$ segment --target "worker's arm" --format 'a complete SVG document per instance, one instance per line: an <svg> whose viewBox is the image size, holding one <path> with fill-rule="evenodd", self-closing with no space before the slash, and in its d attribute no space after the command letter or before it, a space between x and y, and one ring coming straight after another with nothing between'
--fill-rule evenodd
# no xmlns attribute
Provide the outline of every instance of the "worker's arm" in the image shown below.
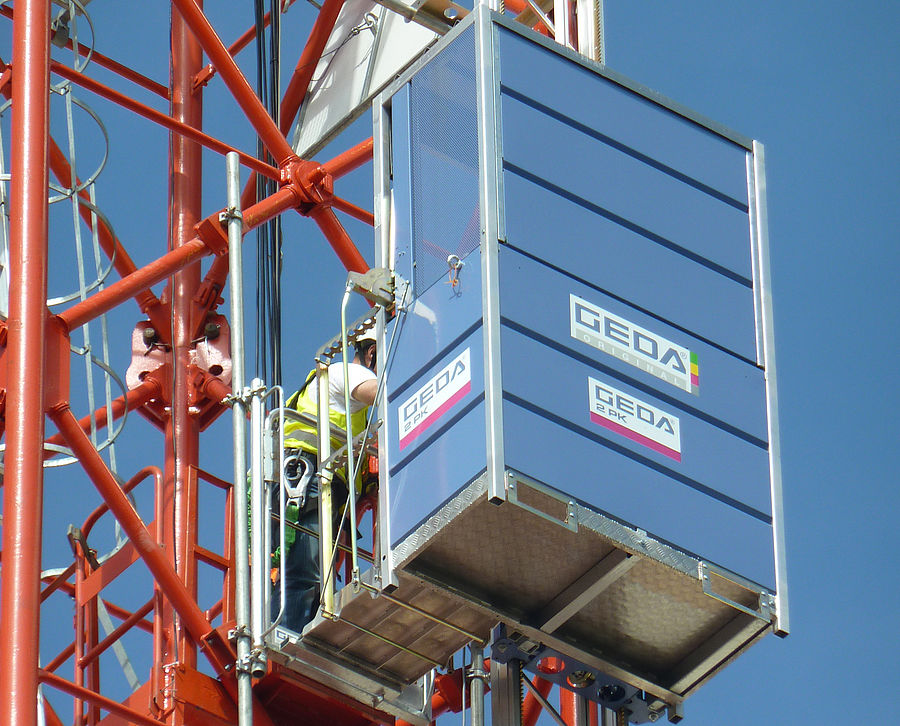
<svg viewBox="0 0 900 726"><path fill-rule="evenodd" d="M354 400L369 406L374 404L378 386L377 379L373 378L365 381L356 386L351 392L351 396Z"/></svg>

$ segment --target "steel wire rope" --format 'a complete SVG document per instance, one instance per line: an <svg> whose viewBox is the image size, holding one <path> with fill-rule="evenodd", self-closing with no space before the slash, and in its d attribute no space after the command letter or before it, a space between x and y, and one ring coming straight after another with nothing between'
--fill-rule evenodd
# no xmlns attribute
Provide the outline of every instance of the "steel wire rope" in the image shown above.
<svg viewBox="0 0 900 726"><path fill-rule="evenodd" d="M281 320L282 233L281 216L277 216L257 229L257 324L256 375L272 386L281 386L282 372ZM257 94L276 125L279 124L281 15L279 0L270 0L270 18L268 40L265 31L263 0L254 0L256 32ZM277 182L257 175L257 198L262 199L277 191ZM261 139L257 139L257 157L271 164L275 163Z"/></svg>
<svg viewBox="0 0 900 726"><path fill-rule="evenodd" d="M66 103L67 137L69 141L70 196L73 201L72 209L79 266L80 299L85 300L87 293L84 284L84 257L82 247L79 207L82 202L81 191L86 190L89 198L86 205L90 211L91 246L97 276L90 286L103 289L103 283L114 266L117 249L113 247L108 266L104 272L99 239L99 223L102 216L97 208L95 181L106 165L109 151L109 141L105 126L97 114L87 105L71 93L71 82L65 82L66 92L64 96ZM114 476L118 476L115 443L127 420L127 406L117 429L113 427L112 369L110 362L108 320L105 313L99 317L100 329L100 360L95 357L91 343L89 325L82 326L84 341L82 351L76 351L84 356L88 394L88 406L91 428L91 440L98 451L107 448L110 469ZM77 104L94 119L103 134L103 158L94 173L83 183L78 184L73 104ZM78 0L68 0L65 10L60 13L53 23L57 26L64 21L72 26L66 28L66 36L72 40L73 65L81 72L91 63L96 31L84 5ZM96 363L105 372L104 381L105 404L107 419L107 439L98 447L93 378L91 363ZM79 53L79 13L90 27L91 41L89 49L82 62ZM114 520L115 543L117 548L126 542L118 520ZM112 226L104 217L103 222L112 235ZM121 664L125 654L117 652ZM117 379L119 386L126 394L121 381Z"/></svg>

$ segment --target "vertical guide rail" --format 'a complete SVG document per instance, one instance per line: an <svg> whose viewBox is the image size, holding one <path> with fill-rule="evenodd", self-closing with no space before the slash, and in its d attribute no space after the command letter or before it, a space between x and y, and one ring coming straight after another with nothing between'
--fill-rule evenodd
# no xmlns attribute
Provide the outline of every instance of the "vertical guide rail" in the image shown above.
<svg viewBox="0 0 900 726"><path fill-rule="evenodd" d="M320 572L322 579L322 607L326 617L334 617L334 568L326 564L332 562L334 545L332 506L332 483L333 471L321 464L329 458L331 453L330 420L328 413L329 389L329 373L327 361L316 360L317 410L317 422L319 469L319 524Z"/></svg>
<svg viewBox="0 0 900 726"><path fill-rule="evenodd" d="M501 663L492 658L490 666L492 719L493 726L521 726L522 717L521 704L521 691L523 683L521 671L521 661L512 659L505 663Z"/></svg>
<svg viewBox="0 0 900 726"><path fill-rule="evenodd" d="M7 726L38 723L38 677L43 473L45 342L46 320L48 211L49 23L49 0L23 0L17 3L13 31L13 97L16 104L12 115L11 184L10 257L11 264L7 354L8 358L5 471L4 475L3 570L0 588L0 649L8 666L0 669L0 724Z"/></svg>
<svg viewBox="0 0 900 726"><path fill-rule="evenodd" d="M251 623L252 645L251 660L249 664L252 676L261 677L265 672L266 656L263 638L266 630L266 607L268 599L269 550L267 546L266 497L263 459L264 455L263 434L265 416L264 405L265 390L263 381L257 377L251 381L250 402L250 469L251 529L252 541L250 549L251 561Z"/></svg>
<svg viewBox="0 0 900 726"><path fill-rule="evenodd" d="M242 221L240 198L239 157L232 151L226 157L227 191L227 206L226 213L229 248L229 278L231 282L230 306L231 328L233 438L234 458L232 500L234 520L234 541L235 601L238 699L238 726L252 726L252 675L245 666L249 661L251 640L249 631L250 617L250 598L249 543L246 474L246 409L243 396L244 382L244 322L243 318Z"/></svg>
<svg viewBox="0 0 900 726"><path fill-rule="evenodd" d="M342 367L344 388L344 408L346 424L346 446L347 458L346 473L348 493L349 525L349 536L351 543L351 581L354 587L358 589L360 574L358 560L358 548L355 534L357 530L356 501L356 472L354 462L354 448L350 402L349 366L350 362L346 314L347 305L354 286L348 281L343 298L341 308L341 339L343 355Z"/></svg>

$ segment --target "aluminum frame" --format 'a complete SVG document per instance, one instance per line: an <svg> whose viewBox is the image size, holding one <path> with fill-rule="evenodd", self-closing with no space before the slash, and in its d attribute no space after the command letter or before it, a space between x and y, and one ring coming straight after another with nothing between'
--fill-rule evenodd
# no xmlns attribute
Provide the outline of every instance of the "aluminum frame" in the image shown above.
<svg viewBox="0 0 900 726"><path fill-rule="evenodd" d="M487 463L489 498L498 504L507 498L504 465L501 361L500 356L499 272L498 265L501 208L499 183L500 169L499 134L500 130L499 85L497 75L498 60L492 14L483 3L474 10L476 28L475 42L478 144L479 148L479 196L481 224L482 304L483 312L485 409Z"/></svg>
<svg viewBox="0 0 900 726"><path fill-rule="evenodd" d="M765 169L765 150L763 144L754 140L752 150L752 160L750 192L750 211L752 238L754 242L754 261L757 278L755 287L759 314L759 328L761 335L762 362L766 372L768 432L776 589L776 619L775 631L777 635L786 636L790 630L789 603L787 574L781 458L780 428L778 414L778 396L773 305L769 251Z"/></svg>

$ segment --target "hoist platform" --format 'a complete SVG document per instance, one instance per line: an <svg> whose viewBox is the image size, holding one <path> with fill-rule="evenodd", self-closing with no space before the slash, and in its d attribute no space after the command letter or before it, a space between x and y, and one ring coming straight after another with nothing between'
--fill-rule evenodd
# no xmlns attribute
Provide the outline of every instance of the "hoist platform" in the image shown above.
<svg viewBox="0 0 900 726"><path fill-rule="evenodd" d="M317 653L351 665L403 702L403 689L473 638L486 643L495 625L492 658L533 669L548 655L563 660L563 685L611 709L638 692L651 711L679 713L684 699L765 633L787 634L788 625L771 300L769 285L763 147L479 5L375 100L374 112L377 265L394 271L398 315L377 325L387 388L379 409L379 495L376 560L363 588L340 592L339 620L312 622L302 640L287 639L281 653L310 661Z"/></svg>

